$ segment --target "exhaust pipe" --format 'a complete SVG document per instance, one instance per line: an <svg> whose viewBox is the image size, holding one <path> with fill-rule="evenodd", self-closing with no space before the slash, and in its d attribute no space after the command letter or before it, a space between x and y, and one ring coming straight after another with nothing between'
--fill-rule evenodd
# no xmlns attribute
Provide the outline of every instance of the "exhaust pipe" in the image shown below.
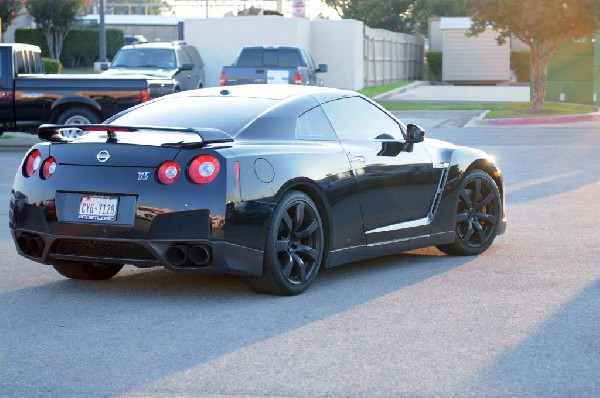
<svg viewBox="0 0 600 398"><path fill-rule="evenodd" d="M44 249L45 245L43 239L37 236L32 236L27 239L28 244L31 255L35 257L41 257L43 254Z"/></svg>
<svg viewBox="0 0 600 398"><path fill-rule="evenodd" d="M210 263L212 259L210 247L203 245L195 245L190 248L189 253L189 258L192 264L198 266L202 266L206 265Z"/></svg>
<svg viewBox="0 0 600 398"><path fill-rule="evenodd" d="M189 249L186 245L173 245L168 248L165 255L166 259L171 265L176 266L183 266L187 262Z"/></svg>
<svg viewBox="0 0 600 398"><path fill-rule="evenodd" d="M24 254L29 255L31 254L28 240L25 235L20 235L17 240L17 244L19 248Z"/></svg>

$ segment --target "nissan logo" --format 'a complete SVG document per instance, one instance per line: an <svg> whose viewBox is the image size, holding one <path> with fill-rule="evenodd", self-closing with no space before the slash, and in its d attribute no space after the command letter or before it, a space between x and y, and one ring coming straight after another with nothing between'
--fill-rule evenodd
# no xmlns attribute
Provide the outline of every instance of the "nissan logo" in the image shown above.
<svg viewBox="0 0 600 398"><path fill-rule="evenodd" d="M107 161L110 157L109 151L103 150L99 152L96 157L99 162L103 163Z"/></svg>

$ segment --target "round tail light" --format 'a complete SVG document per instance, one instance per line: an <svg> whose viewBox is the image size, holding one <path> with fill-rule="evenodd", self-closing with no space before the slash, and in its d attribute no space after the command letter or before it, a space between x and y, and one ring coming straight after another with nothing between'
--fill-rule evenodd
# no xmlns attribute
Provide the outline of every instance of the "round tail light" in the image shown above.
<svg viewBox="0 0 600 398"><path fill-rule="evenodd" d="M27 156L23 166L23 173L25 177L30 177L39 169L41 162L41 154L39 150L35 149L30 152Z"/></svg>
<svg viewBox="0 0 600 398"><path fill-rule="evenodd" d="M55 172L56 171L57 163L56 159L53 157L49 157L43 162L42 169L42 177L43 179L47 179L51 177Z"/></svg>
<svg viewBox="0 0 600 398"><path fill-rule="evenodd" d="M181 169L178 163L174 161L164 161L159 167L157 171L157 180L163 184L171 184L175 182L178 178L180 174Z"/></svg>
<svg viewBox="0 0 600 398"><path fill-rule="evenodd" d="M188 167L188 176L191 181L197 184L204 184L209 183L215 179L219 172L220 168L220 164L217 158L211 155L200 155L191 161Z"/></svg>

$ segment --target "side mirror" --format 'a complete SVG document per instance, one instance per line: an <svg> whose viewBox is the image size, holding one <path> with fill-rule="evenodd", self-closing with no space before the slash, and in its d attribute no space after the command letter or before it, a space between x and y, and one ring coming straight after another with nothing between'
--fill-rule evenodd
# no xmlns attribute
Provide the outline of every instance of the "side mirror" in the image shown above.
<svg viewBox="0 0 600 398"><path fill-rule="evenodd" d="M328 71L328 65L326 64L319 64L319 65L316 71L318 73L324 73Z"/></svg>
<svg viewBox="0 0 600 398"><path fill-rule="evenodd" d="M182 71L193 70L193 64L191 63L184 63L180 66L179 70Z"/></svg>
<svg viewBox="0 0 600 398"><path fill-rule="evenodd" d="M109 63L101 63L100 66L100 71L105 71L109 69Z"/></svg>
<svg viewBox="0 0 600 398"><path fill-rule="evenodd" d="M423 128L418 125L414 124L408 124L407 127L407 142L408 144L412 144L422 142L424 141L425 131Z"/></svg>

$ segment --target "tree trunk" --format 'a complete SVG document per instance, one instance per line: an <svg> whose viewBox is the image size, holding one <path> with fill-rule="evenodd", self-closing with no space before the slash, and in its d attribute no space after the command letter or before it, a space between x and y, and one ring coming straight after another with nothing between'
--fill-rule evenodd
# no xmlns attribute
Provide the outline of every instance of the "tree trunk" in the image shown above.
<svg viewBox="0 0 600 398"><path fill-rule="evenodd" d="M533 87L533 93L532 110L536 112L541 112L544 107L544 103L547 90L547 85L548 67L551 59L560 41L547 39L534 40L530 42L532 71Z"/></svg>

